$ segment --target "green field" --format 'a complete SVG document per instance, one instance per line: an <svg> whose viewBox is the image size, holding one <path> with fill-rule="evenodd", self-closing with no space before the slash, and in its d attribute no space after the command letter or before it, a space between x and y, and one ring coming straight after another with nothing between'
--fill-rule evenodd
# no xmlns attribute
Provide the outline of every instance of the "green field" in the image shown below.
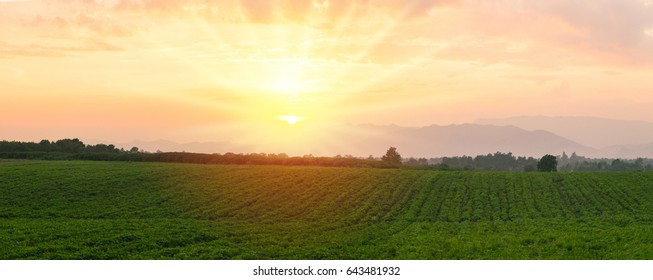
<svg viewBox="0 0 653 280"><path fill-rule="evenodd" d="M218 165L113 162L0 161L0 259L653 259L653 173L515 173L459 172L390 169Z"/></svg>

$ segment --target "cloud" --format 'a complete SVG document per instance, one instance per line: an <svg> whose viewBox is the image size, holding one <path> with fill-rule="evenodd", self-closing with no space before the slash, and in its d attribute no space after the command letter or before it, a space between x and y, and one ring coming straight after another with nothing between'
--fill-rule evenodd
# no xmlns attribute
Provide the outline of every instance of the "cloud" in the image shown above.
<svg viewBox="0 0 653 280"><path fill-rule="evenodd" d="M577 28L587 31L590 37L602 41L610 41L622 45L631 45L641 40L644 30L653 27L653 7L645 2L633 0L614 1L602 0L590 1L570 0L555 0L551 1L529 1L527 7L562 20Z"/></svg>
<svg viewBox="0 0 653 280"><path fill-rule="evenodd" d="M358 1L340 0L270 0L266 1L254 0L239 0L238 6L243 13L247 21L259 23L270 23L285 20L302 23L306 23L318 18L322 18L330 22L349 20L353 17L374 15L375 14L382 14L405 19L409 19L417 17L426 16L433 7L448 5L459 2L458 0L413 0L409 1L391 0L362 0Z"/></svg>
<svg viewBox="0 0 653 280"><path fill-rule="evenodd" d="M13 24L32 27L36 36L56 36L69 41L98 39L110 42L115 38L144 36L169 22L184 23L188 29L192 24L208 26L208 34L221 23L254 24L289 24L312 27L323 35L337 39L325 53L341 57L359 57L367 52L370 61L397 62L411 59L411 54L421 57L430 53L435 60L442 58L490 63L505 62L536 67L556 66L555 56L565 64L611 63L624 65L653 63L653 11L653 5L648 1L626 0L620 1L598 0L554 0L548 1L520 0L363 0L359 1L339 0L190 0L35 0L2 6L25 6L19 13L6 9L1 16L11 16ZM417 37L428 43L419 48L406 42ZM255 38L269 36L265 28ZM350 43L373 46L353 48ZM223 42L232 45L237 42Z"/></svg>
<svg viewBox="0 0 653 280"><path fill-rule="evenodd" d="M444 13L434 13L419 26L412 27L407 36L421 34L434 42L443 42L447 47L435 51L437 59L448 59L478 61L485 63L506 62L522 66L557 68L567 65L588 65L623 66L650 65L653 61L653 36L648 36L647 31L653 29L653 7L649 2L632 0L618 1L599 0L595 1L571 0L556 0L546 1L524 0L483 1L469 0L451 4Z"/></svg>
<svg viewBox="0 0 653 280"><path fill-rule="evenodd" d="M274 22L278 20L284 7L281 6L281 1L268 1L246 0L241 0L240 3L248 19L253 22Z"/></svg>
<svg viewBox="0 0 653 280"><path fill-rule="evenodd" d="M442 7L446 6L459 4L464 1L458 0L413 0L409 1L393 0L376 0L372 1L372 5L382 7L387 10L393 11L405 17L410 18L420 17L428 15L431 10L437 7Z"/></svg>
<svg viewBox="0 0 653 280"><path fill-rule="evenodd" d="M0 41L0 58L4 57L7 58L25 56L48 57L54 57L63 56L63 52L51 48L36 44L26 45L14 45L10 44Z"/></svg>
<svg viewBox="0 0 653 280"><path fill-rule="evenodd" d="M177 19L206 20L214 22L242 22L244 17L239 0L222 0L218 1L212 0L119 0L111 8L112 12L117 15L129 15L130 18L136 18L147 17L151 19ZM271 1L261 1L259 4L267 7Z"/></svg>
<svg viewBox="0 0 653 280"><path fill-rule="evenodd" d="M646 31L653 27L653 7L650 2L634 0L614 1L603 0L593 1L585 1L577 0L571 1L556 0L552 1L532 1L527 7L545 15L564 22L577 31L577 36L573 38L567 38L558 42L586 52L593 52L597 56L601 56L616 63L626 64L648 63L653 62L653 38L646 35Z"/></svg>
<svg viewBox="0 0 653 280"><path fill-rule="evenodd" d="M44 30L50 30L51 34L61 33L75 33L79 34L79 30L91 32L96 35L116 37L125 37L130 36L137 30L137 26L116 21L113 17L101 14L78 11L75 15L65 18L63 16L45 17L38 15L29 24L30 26Z"/></svg>
<svg viewBox="0 0 653 280"><path fill-rule="evenodd" d="M359 1L335 0L213 0L110 0L106 1L92 0L35 0L28 3L23 11L24 16L32 18L21 21L33 21L38 18L46 24L50 20L66 21L70 25L89 29L101 34L121 36L128 35L132 29L144 24L156 25L155 20L180 18L197 20L201 19L216 22L267 23L292 22L318 27L339 24L359 24L359 20L382 16L405 20L425 16L436 6L449 5L460 1L454 0L413 0L409 1L389 0L363 0Z"/></svg>
<svg viewBox="0 0 653 280"><path fill-rule="evenodd" d="M119 51L124 50L120 47L101 40L85 40L87 41L77 42L72 45L53 45L31 44L25 45L11 44L1 41L0 42L0 57L21 57L25 56L42 57L61 57L69 55L73 53L82 52L113 51Z"/></svg>

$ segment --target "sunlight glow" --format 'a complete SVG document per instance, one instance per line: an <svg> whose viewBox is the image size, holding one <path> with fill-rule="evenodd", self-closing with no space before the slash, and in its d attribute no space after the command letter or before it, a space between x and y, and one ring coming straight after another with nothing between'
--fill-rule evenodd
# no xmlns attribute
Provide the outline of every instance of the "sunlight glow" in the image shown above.
<svg viewBox="0 0 653 280"><path fill-rule="evenodd" d="M521 5L514 1L427 1L421 0L345 1L323 0L297 1L192 0L176 1L64 1L0 0L0 47L0 118L13 120L0 123L3 137L33 141L74 137L125 142L140 139L162 139L180 142L234 141L234 148L305 153L344 151L355 144L325 131L347 124L419 126L473 122L479 118L540 115L594 115L605 112L603 117L651 121L653 58L653 21L650 12L653 0L615 1L590 1L581 5L573 1L556 1L554 10L543 4ZM602 14L609 11L615 22L604 20Z"/></svg>
<svg viewBox="0 0 653 280"><path fill-rule="evenodd" d="M300 82L288 77L284 77L286 78L277 79L271 86L274 91L285 94L295 95L299 93L302 89L302 86Z"/></svg>
<svg viewBox="0 0 653 280"><path fill-rule="evenodd" d="M300 116L290 115L286 115L284 116L279 116L278 119L284 121L291 125L294 125L300 121L304 120L304 118Z"/></svg>

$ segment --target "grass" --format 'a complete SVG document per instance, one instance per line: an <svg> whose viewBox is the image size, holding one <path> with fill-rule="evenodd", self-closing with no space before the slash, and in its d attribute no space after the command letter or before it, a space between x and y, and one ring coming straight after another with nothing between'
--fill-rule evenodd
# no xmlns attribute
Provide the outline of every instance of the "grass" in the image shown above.
<svg viewBox="0 0 653 280"><path fill-rule="evenodd" d="M0 259L653 259L653 173L495 173L345 168L179 164L159 163L53 161L7 161L0 164Z"/></svg>

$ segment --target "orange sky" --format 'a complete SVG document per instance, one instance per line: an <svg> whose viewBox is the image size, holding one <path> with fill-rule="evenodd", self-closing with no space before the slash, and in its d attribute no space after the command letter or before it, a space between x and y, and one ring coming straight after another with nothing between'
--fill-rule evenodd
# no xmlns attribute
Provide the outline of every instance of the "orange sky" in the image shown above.
<svg viewBox="0 0 653 280"><path fill-rule="evenodd" d="M175 141L214 141L236 138L254 144L262 137L304 137L312 131L340 123L366 123L414 126L471 122L476 119L522 115L574 116L583 115L622 119L653 121L653 0L578 1L558 0L542 1L372 0L360 1L330 0L230 0L226 1L178 0L155 1L151 0L0 0L0 139L33 141L71 137L117 141L167 139ZM284 123L286 116L300 116L295 126Z"/></svg>

